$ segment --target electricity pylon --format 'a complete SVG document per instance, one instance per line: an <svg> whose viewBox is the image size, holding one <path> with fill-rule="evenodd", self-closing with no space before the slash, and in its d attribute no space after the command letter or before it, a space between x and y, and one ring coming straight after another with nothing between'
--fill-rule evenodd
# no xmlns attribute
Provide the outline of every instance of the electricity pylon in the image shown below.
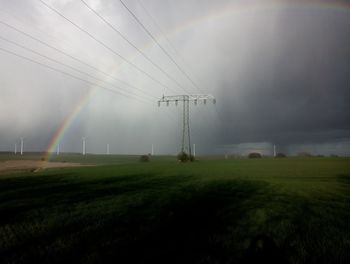
<svg viewBox="0 0 350 264"><path fill-rule="evenodd" d="M180 101L183 105L183 116L182 135L182 139L181 152L185 154L187 150L190 157L192 154L190 138L190 102L193 102L196 106L199 102L203 102L204 105L206 105L207 101L211 101L215 104L216 103L216 99L211 95L209 94L205 94L207 95L185 95L163 96L158 102L158 106L161 106L161 103L166 103L166 106L169 106L170 102L175 102L176 107ZM186 143L187 140L187 145Z"/></svg>

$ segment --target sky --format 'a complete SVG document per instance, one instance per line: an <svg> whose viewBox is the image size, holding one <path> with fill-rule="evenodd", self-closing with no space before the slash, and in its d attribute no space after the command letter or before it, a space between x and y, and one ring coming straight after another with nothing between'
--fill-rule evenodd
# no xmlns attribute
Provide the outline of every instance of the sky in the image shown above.
<svg viewBox="0 0 350 264"><path fill-rule="evenodd" d="M196 154L244 154L255 151L270 155L275 144L278 151L291 155L299 153L350 155L350 1L284 0L248 1L236 0L121 0L0 0L0 151L12 151L24 137L24 151L54 151L59 142L61 152L80 152L84 136L88 153L105 153L109 143L111 153L126 154L149 154L153 143L155 154L177 154L181 148L182 124L182 108L174 104L158 106L157 102L163 95L212 94L218 102L190 106L191 143L196 143Z"/></svg>

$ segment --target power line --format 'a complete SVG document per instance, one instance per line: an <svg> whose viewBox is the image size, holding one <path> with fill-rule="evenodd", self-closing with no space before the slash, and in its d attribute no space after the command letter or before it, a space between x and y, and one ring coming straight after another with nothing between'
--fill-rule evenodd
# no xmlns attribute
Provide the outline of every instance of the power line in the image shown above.
<svg viewBox="0 0 350 264"><path fill-rule="evenodd" d="M114 26L109 22L101 15L94 9L90 6L83 0L80 0L88 9L98 17L107 25L114 31L130 45L136 50L148 61L155 67L159 70L171 80L174 82L182 89L186 92L187 92L185 88L174 78L163 69L157 64L148 56L141 50L123 34Z"/></svg>
<svg viewBox="0 0 350 264"><path fill-rule="evenodd" d="M61 70L45 64L32 59L14 52L0 47L0 50L7 53L20 58L36 64L49 69L56 72L66 75L70 77L81 81L89 84L96 87L100 87L101 88L121 95L132 99L135 99L141 102L148 104L150 104L148 99L143 98L139 95L131 95L118 91L109 88L92 82L81 78L74 75ZM136 98L139 97L141 98Z"/></svg>
<svg viewBox="0 0 350 264"><path fill-rule="evenodd" d="M137 0L138 3L141 7L145 13L151 20L153 23L158 29L163 36L166 41L168 42L169 46L173 49L175 53L182 61L185 65L187 64L188 68L190 68L184 59L182 57L174 46L163 31L162 28L153 16L149 13L144 5L143 5L141 0ZM209 124L207 120L205 119L204 119L206 123L208 123ZM216 108L214 106L215 111L218 112ZM222 121L221 117L220 115L220 118Z"/></svg>
<svg viewBox="0 0 350 264"><path fill-rule="evenodd" d="M190 66L183 57L180 53L175 47L167 36L168 35L164 33L164 31L157 21L150 13L144 5L141 0L137 0L137 2L141 7L145 13L150 19L160 32L165 40L167 41L169 45L177 56L178 56L184 65L188 67L186 68L191 68Z"/></svg>
<svg viewBox="0 0 350 264"><path fill-rule="evenodd" d="M138 18L128 7L122 0L119 0L121 3L126 9L133 17L137 22L151 38L158 46L164 53L176 66L186 77L199 92L201 92L201 90L198 86L182 68L173 58L166 50L157 40L153 35L144 25Z"/></svg>
<svg viewBox="0 0 350 264"><path fill-rule="evenodd" d="M62 65L80 73L96 80L100 82L105 82L103 83L109 84L109 83L92 75L82 71L76 68L49 57L31 49L24 46L20 44L0 36L0 39L4 41L8 42L21 48L31 52L40 56L44 58L52 61L58 64ZM116 88L119 90L125 90L120 87L114 85L112 86ZM150 98L156 98L154 97L147 94L144 94Z"/></svg>
<svg viewBox="0 0 350 264"><path fill-rule="evenodd" d="M97 38L86 30L81 27L65 16L60 12L45 2L41 0L37 0L39 1L48 8L55 13L73 25L82 32L86 34L87 35L106 49L130 65L151 79L155 82L167 89L171 90L171 88L164 84L162 82L155 78L151 75L129 60L108 46L102 41Z"/></svg>
<svg viewBox="0 0 350 264"><path fill-rule="evenodd" d="M77 77L71 74L55 68L32 59L9 50L0 47L0 50L7 53L25 60L49 69L62 74L66 75L70 77L89 84L109 91L115 93L119 94L126 97L143 103L149 105L153 105L155 104L149 102L153 102L153 101L147 98L143 98L139 95L135 94L126 94L95 83L86 80L79 77ZM169 118L173 120L174 119L170 114L166 120L170 122ZM1 36L0 38L3 39ZM136 98L139 97L141 98Z"/></svg>
<svg viewBox="0 0 350 264"><path fill-rule="evenodd" d="M105 82L103 83L109 84L109 83L92 75L78 69L67 64L61 62L55 59L49 57L34 50L29 48L22 45L17 42L10 40L1 36L0 35L0 39L7 42L19 47L23 49L31 52L56 63L62 65L80 73L84 75L94 79L100 82ZM120 87L114 85L112 86L116 88L119 90L125 90ZM145 95L149 97L150 98L157 98L147 94Z"/></svg>
<svg viewBox="0 0 350 264"><path fill-rule="evenodd" d="M110 78L117 81L122 83L132 88L141 91L142 93L146 93L143 90L124 81L109 74L90 64L85 62L74 56L68 53L49 44L25 32L7 23L0 20L0 23L9 28L19 33L24 35L29 38L34 40L41 44L50 48L76 61L93 69L100 73L101 73Z"/></svg>
<svg viewBox="0 0 350 264"><path fill-rule="evenodd" d="M98 68L79 59L74 56L43 41L7 23L0 20L0 23L25 36L36 41L41 44L50 48L68 57L97 71L117 81L119 81L130 87L137 89L146 94L143 90L132 85L128 84L128 83L113 76L103 71L102 71ZM3 48L3 51L31 62L46 67L47 65L37 62L33 60L20 55L16 54L13 52L4 50ZM59 70L57 70L52 67L48 66L48 67L48 68L52 70L69 76L75 79L77 79L76 77L69 74L67 74ZM173 116L169 116L170 119L173 119ZM78 79L80 80L85 82L85 80ZM41 56L42 54L36 53ZM169 121L169 118L165 120ZM114 91L110 89L109 89L107 90ZM27 49L31 51L33 50ZM47 57L47 59L51 59L49 58Z"/></svg>
<svg viewBox="0 0 350 264"><path fill-rule="evenodd" d="M31 28L34 30L38 33L45 35L47 37L52 38L50 39L56 42L64 42L68 47L72 48L71 43L70 43L65 39L60 38L60 40L57 36L53 36L52 33L53 32L46 32L42 30L44 29L39 29L37 25L33 25L35 26ZM7 11L1 10L0 11L8 16L15 20L23 26L23 25L28 28L28 20L24 19L23 16L19 17L14 14Z"/></svg>

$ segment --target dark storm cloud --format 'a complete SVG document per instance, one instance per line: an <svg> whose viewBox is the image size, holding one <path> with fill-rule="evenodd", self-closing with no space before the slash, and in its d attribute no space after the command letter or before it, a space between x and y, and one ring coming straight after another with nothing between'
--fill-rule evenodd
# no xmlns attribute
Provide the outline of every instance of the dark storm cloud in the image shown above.
<svg viewBox="0 0 350 264"><path fill-rule="evenodd" d="M222 89L221 94L224 105L222 111L225 119L229 121L222 125L222 142L243 141L265 141L276 142L284 144L302 142L322 142L326 140L334 140L340 137L349 137L350 133L350 20L350 14L323 11L287 10L280 13L279 18L272 35L267 35L271 31L260 32L258 53L254 53L254 46L250 47L253 53L248 67L249 71L242 76L239 85L240 92L238 96L234 87L238 83L230 82L230 77L226 75L226 82L222 83Z"/></svg>

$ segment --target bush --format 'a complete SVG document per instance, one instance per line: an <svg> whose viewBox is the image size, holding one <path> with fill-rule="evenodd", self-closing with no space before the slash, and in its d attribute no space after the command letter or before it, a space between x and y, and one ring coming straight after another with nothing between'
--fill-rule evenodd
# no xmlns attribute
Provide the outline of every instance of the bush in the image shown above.
<svg viewBox="0 0 350 264"><path fill-rule="evenodd" d="M262 155L260 153L252 152L254 153L249 153L248 158L252 159L253 158L262 158Z"/></svg>
<svg viewBox="0 0 350 264"><path fill-rule="evenodd" d="M177 156L178 161L185 162L189 161L189 157L187 153L183 152L180 152Z"/></svg>
<svg viewBox="0 0 350 264"><path fill-rule="evenodd" d="M297 154L299 155L297 156L302 157L312 157L312 155L308 152L301 152Z"/></svg>
<svg viewBox="0 0 350 264"><path fill-rule="evenodd" d="M193 162L195 161L195 156L191 155L190 156L190 161Z"/></svg>
<svg viewBox="0 0 350 264"><path fill-rule="evenodd" d="M150 160L150 156L148 155L141 155L139 160L141 161L139 162L149 162Z"/></svg>
<svg viewBox="0 0 350 264"><path fill-rule="evenodd" d="M285 158L286 156L286 154L282 153L277 153L276 156L276 158Z"/></svg>
<svg viewBox="0 0 350 264"><path fill-rule="evenodd" d="M195 157L192 155L188 155L188 154L184 152L180 152L177 156L177 160L183 162L189 162L187 161L193 162L195 161Z"/></svg>

